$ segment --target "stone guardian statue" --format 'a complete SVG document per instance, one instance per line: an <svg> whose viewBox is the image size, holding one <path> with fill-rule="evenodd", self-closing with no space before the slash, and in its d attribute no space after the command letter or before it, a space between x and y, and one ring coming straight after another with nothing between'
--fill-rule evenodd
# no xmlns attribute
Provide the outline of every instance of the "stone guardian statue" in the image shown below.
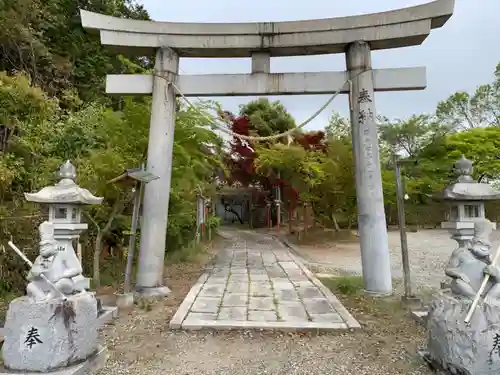
<svg viewBox="0 0 500 375"><path fill-rule="evenodd" d="M27 286L27 294L33 301L41 301L53 299L61 296L54 288L66 296L71 295L78 291L72 279L82 274L82 268L79 262L71 262L66 256L66 251L58 251L58 243L54 238L54 229L52 223L45 221L40 225L39 230L40 233L39 254L27 276L29 283ZM41 277L42 273L53 286L49 285L45 279Z"/></svg>
<svg viewBox="0 0 500 375"><path fill-rule="evenodd" d="M473 299L476 295L486 274L491 275L483 296L487 302L493 302L499 300L500 296L500 267L491 264L491 245L489 237L493 229L492 223L486 219L478 219L474 225L474 238L464 247L460 247L453 251L448 264L445 270L446 275L452 278L451 289L453 293L459 297Z"/></svg>

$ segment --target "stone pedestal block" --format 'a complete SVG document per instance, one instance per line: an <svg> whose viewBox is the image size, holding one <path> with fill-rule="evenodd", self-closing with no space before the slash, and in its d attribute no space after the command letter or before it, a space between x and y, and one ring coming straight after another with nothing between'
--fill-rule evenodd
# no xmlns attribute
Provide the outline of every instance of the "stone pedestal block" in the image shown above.
<svg viewBox="0 0 500 375"><path fill-rule="evenodd" d="M428 337L428 359L438 366L452 374L463 375L487 375L500 374L500 304L480 301L469 325L464 324L464 320L471 305L472 300L455 298L450 292L440 292L436 296L430 307L427 319Z"/></svg>
<svg viewBox="0 0 500 375"><path fill-rule="evenodd" d="M10 303L5 324L5 339L2 350L4 365L6 369L18 371L47 372L77 364L84 361L96 353L98 349L97 301L93 293L86 292L70 297L65 301L60 299L35 303L31 302L27 297L21 297L14 300Z"/></svg>

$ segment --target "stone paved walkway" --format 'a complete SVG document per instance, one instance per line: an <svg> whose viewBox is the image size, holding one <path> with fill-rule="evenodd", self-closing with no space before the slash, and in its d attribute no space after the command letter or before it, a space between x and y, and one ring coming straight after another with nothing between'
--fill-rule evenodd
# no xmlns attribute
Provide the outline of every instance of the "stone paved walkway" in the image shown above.
<svg viewBox="0 0 500 375"><path fill-rule="evenodd" d="M214 260L190 291L170 322L170 329L200 329L204 328L225 329L237 328L309 330L333 330L353 328L360 328L359 324L349 313L335 296L283 245L271 237L253 232L252 231L230 231L231 243L226 248L221 250Z"/></svg>

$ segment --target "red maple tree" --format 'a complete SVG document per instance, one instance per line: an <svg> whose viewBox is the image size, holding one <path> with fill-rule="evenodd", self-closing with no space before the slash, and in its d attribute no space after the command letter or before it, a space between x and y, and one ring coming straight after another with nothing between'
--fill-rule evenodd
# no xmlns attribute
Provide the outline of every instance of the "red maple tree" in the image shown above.
<svg viewBox="0 0 500 375"><path fill-rule="evenodd" d="M323 131L313 131L301 134L295 138L295 141L302 146L305 150L310 151L321 151L326 152L327 148L326 135Z"/></svg>
<svg viewBox="0 0 500 375"><path fill-rule="evenodd" d="M254 150L254 143L251 141L243 141L237 137L232 138L230 148L230 152L226 157L225 164L229 171L228 184L231 185L238 183L245 187L252 186L256 187L263 192L269 192L274 188L278 186L282 189L283 195L282 199L297 202L299 199L299 192L294 189L286 180L278 178L276 175L263 176L256 173L255 162L256 154ZM305 150L312 151L321 151L326 152L327 146L325 133L321 131L314 131L301 134L294 138L294 142L302 146ZM230 131L238 134L249 136L252 129L252 123L247 115L237 116L226 110L221 116L228 121Z"/></svg>

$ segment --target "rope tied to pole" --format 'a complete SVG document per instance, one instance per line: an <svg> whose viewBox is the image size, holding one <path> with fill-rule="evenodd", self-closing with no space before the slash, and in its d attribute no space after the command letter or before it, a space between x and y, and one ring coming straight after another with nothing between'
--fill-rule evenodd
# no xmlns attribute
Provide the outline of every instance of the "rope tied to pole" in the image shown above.
<svg viewBox="0 0 500 375"><path fill-rule="evenodd" d="M167 91L170 85L175 89L177 93L186 103L190 107L195 110L209 121L216 128L226 134L239 139L243 145L249 146L247 141L267 141L279 139L285 137L291 137L292 134L303 128L323 112L328 106L340 93L343 87L344 88L347 84L349 88L349 96L351 96L352 90L352 80L363 74L372 70L370 67L370 69L366 69L358 73L354 76L344 81L340 88L336 90L328 100L314 113L308 118L296 127L279 134L264 137L254 136L248 136L236 133L226 128L226 125L231 121L226 117L223 118L225 125L218 124L219 119L214 116L209 116L205 113L201 112L198 107L193 104L173 81L169 81L166 87ZM156 77L167 80L167 78L161 75L153 74ZM288 140L288 145L291 143L290 138ZM352 104L350 104L350 109L352 109Z"/></svg>

